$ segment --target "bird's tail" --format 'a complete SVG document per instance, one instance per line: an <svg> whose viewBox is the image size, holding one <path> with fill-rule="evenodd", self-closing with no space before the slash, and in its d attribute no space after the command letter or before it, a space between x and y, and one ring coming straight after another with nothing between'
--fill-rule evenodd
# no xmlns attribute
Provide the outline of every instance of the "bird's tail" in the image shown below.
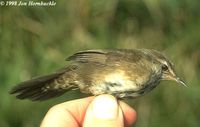
<svg viewBox="0 0 200 127"><path fill-rule="evenodd" d="M58 84L58 82L59 78L63 76L62 74L66 72L65 70L65 72L57 73L52 74L40 77L23 82L19 84L11 89L10 94L16 94L16 98L21 99L28 99L34 101L41 101L45 100L62 95L63 94L67 91L71 89L76 89L71 87L64 89L60 88L56 88L56 85L65 85L63 84ZM57 84L55 84L56 82Z"/></svg>

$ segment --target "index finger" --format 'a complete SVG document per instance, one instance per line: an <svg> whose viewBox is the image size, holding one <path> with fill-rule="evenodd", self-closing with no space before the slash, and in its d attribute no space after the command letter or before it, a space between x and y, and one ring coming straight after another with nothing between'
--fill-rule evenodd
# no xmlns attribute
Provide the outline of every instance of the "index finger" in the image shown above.
<svg viewBox="0 0 200 127"><path fill-rule="evenodd" d="M69 101L53 106L47 113L41 124L41 127L65 127L69 126L74 127L78 127L82 125L84 119L85 113L87 109L88 106L93 99L95 97L88 97L86 98Z"/></svg>

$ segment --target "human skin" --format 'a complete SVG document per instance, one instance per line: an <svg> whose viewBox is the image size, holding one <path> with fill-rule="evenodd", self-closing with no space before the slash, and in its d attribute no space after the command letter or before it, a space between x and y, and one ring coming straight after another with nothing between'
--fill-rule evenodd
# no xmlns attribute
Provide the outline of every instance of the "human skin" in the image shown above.
<svg viewBox="0 0 200 127"><path fill-rule="evenodd" d="M116 100L116 98L110 95L109 95L103 94L105 95L101 95L94 97L86 97L86 98L69 101L53 106L48 112L44 118L41 124L41 127L95 127L125 127L130 126L136 122L136 111L128 105L120 100Z"/></svg>

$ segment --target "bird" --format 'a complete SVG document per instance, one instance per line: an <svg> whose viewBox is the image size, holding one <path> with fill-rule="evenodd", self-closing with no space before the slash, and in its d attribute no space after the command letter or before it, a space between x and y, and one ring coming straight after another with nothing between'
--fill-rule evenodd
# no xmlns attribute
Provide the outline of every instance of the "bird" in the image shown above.
<svg viewBox="0 0 200 127"><path fill-rule="evenodd" d="M165 55L158 51L153 49L100 49L94 50L90 50L80 51L66 58L66 61L69 61L69 64L55 72L54 73L38 77L22 82L15 86L11 89L10 94L14 94L19 100L28 99L32 101L42 101L46 100L63 95L65 92L73 90L78 90L83 93L95 95L108 94L112 95L119 99L130 98L136 98L146 94L159 85L160 81L165 80L172 80L177 82L177 83L187 87L186 83L178 77L175 71L174 66Z"/></svg>

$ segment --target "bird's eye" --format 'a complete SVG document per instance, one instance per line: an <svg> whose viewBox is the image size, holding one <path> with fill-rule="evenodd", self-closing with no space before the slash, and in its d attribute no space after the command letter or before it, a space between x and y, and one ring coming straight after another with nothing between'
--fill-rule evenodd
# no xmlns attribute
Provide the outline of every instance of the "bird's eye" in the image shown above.
<svg viewBox="0 0 200 127"><path fill-rule="evenodd" d="M164 71L168 70L168 66L164 64L162 67L162 71L163 69Z"/></svg>

